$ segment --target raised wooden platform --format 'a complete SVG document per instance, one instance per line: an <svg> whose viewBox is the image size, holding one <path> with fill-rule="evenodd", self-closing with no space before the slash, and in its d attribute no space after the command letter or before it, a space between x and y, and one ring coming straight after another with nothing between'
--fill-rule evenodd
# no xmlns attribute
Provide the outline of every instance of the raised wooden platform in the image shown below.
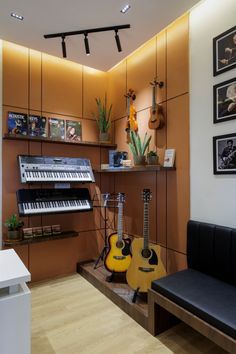
<svg viewBox="0 0 236 354"><path fill-rule="evenodd" d="M143 327L148 331L148 308L147 301L146 297L138 296L135 305L132 301L134 291L125 283L125 276L116 276L111 284L105 280L110 274L103 266L103 265L96 269L94 269L94 262L87 262L89 263L78 264L77 270L79 274L80 274L111 300L114 303L130 316Z"/></svg>

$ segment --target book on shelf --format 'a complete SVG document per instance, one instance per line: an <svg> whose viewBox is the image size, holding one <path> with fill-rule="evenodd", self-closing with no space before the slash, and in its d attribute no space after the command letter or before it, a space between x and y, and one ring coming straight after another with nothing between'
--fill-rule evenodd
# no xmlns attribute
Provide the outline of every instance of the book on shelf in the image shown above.
<svg viewBox="0 0 236 354"><path fill-rule="evenodd" d="M82 141L82 126L80 121L70 120L66 120L66 141Z"/></svg>
<svg viewBox="0 0 236 354"><path fill-rule="evenodd" d="M61 140L65 140L65 121L64 119L54 118L49 118L49 137L53 139Z"/></svg>
<svg viewBox="0 0 236 354"><path fill-rule="evenodd" d="M48 118L37 115L29 115L28 120L28 135L31 136L43 137L47 137L47 131L46 127L47 119Z"/></svg>
<svg viewBox="0 0 236 354"><path fill-rule="evenodd" d="M26 136L27 134L27 114L14 112L9 111L8 114L8 133L14 135L22 135Z"/></svg>
<svg viewBox="0 0 236 354"><path fill-rule="evenodd" d="M167 149L165 150L164 161L164 167L174 167L175 159L175 149Z"/></svg>

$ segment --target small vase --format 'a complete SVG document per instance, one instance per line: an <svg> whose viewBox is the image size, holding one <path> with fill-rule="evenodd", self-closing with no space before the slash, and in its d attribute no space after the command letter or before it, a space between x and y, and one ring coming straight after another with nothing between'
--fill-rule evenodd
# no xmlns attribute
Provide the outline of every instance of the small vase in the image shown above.
<svg viewBox="0 0 236 354"><path fill-rule="evenodd" d="M8 230L8 239L11 240L19 240L20 238L20 230Z"/></svg>
<svg viewBox="0 0 236 354"><path fill-rule="evenodd" d="M146 160L145 156L134 156L134 165L138 166L139 165L144 165L146 164Z"/></svg>
<svg viewBox="0 0 236 354"><path fill-rule="evenodd" d="M105 132L100 132L99 135L99 141L102 142L108 142L110 141L110 137L108 132L103 133Z"/></svg>
<svg viewBox="0 0 236 354"><path fill-rule="evenodd" d="M147 164L150 165L157 165L158 163L158 156L147 156Z"/></svg>

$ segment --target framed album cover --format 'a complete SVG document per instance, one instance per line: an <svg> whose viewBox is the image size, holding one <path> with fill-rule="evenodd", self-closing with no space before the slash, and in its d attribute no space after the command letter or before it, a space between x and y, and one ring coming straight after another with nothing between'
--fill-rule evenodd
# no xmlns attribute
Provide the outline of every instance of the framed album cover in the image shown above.
<svg viewBox="0 0 236 354"><path fill-rule="evenodd" d="M8 133L14 135L27 135L27 114L17 112L13 112L9 111L7 116L8 124Z"/></svg>
<svg viewBox="0 0 236 354"><path fill-rule="evenodd" d="M47 133L46 128L47 118L45 117L40 116L36 115L31 115L31 113L28 117L28 135L30 136L47 137Z"/></svg>
<svg viewBox="0 0 236 354"><path fill-rule="evenodd" d="M213 160L214 174L236 174L236 133L232 133L234 134L229 134L218 136L213 137Z"/></svg>
<svg viewBox="0 0 236 354"><path fill-rule="evenodd" d="M213 89L213 97L214 110L213 108L214 115L213 119L214 123L218 123L224 121L235 119L236 119L236 78L233 78L233 79L225 81L221 83L214 86Z"/></svg>
<svg viewBox="0 0 236 354"><path fill-rule="evenodd" d="M235 26L230 29L224 32L218 36L213 39L213 70L214 76L218 75L224 72L232 69L236 67L236 26Z"/></svg>
<svg viewBox="0 0 236 354"><path fill-rule="evenodd" d="M80 121L70 120L66 120L66 141L81 141L82 139L82 125Z"/></svg>
<svg viewBox="0 0 236 354"><path fill-rule="evenodd" d="M48 122L49 124L49 137L53 139L64 140L65 140L65 121L64 119L54 118L49 118Z"/></svg>

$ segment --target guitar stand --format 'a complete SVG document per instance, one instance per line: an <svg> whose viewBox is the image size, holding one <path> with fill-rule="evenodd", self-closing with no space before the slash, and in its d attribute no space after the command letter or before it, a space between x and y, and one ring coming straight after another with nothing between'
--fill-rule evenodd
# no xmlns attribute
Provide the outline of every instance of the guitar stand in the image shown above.
<svg viewBox="0 0 236 354"><path fill-rule="evenodd" d="M115 274L113 270L111 274L112 275L107 276L106 281L108 282L112 282L114 278L114 274Z"/></svg>
<svg viewBox="0 0 236 354"><path fill-rule="evenodd" d="M133 295L132 302L133 303L135 303L138 295L139 291L140 288L138 287L135 291Z"/></svg>

